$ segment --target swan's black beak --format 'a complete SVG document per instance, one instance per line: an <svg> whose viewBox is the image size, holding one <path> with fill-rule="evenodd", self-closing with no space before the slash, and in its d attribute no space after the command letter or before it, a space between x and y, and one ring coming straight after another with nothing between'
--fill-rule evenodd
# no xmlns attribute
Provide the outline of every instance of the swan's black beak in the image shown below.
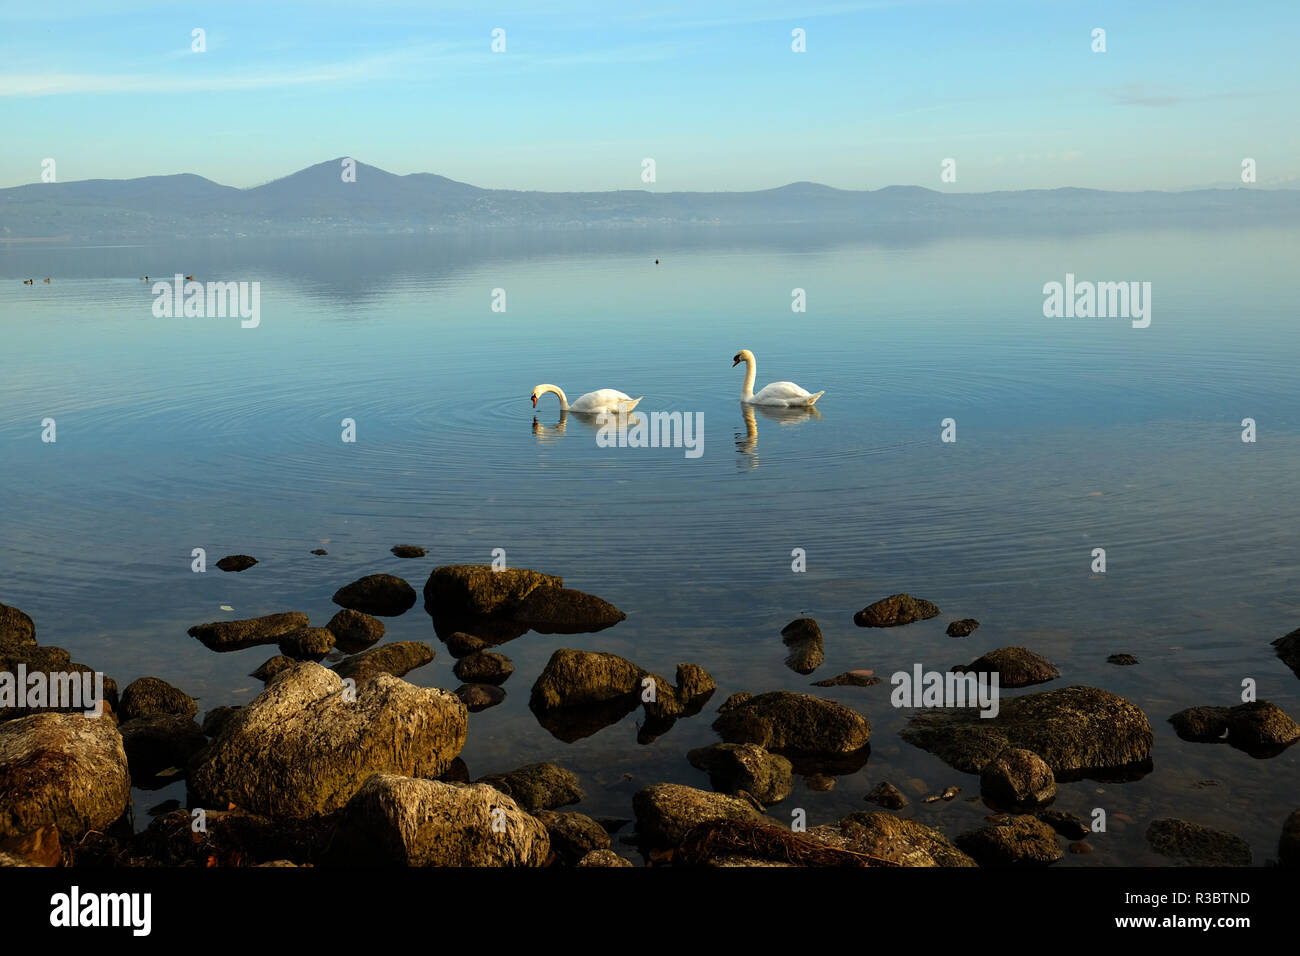
<svg viewBox="0 0 1300 956"><path fill-rule="evenodd" d="M735 357L733 361L733 368L737 366L740 362L741 361L739 357Z"/></svg>

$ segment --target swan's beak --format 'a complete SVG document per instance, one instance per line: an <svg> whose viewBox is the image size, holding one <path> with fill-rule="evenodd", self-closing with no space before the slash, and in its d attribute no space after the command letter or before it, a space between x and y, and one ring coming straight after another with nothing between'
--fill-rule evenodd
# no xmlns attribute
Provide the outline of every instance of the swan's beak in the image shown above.
<svg viewBox="0 0 1300 956"><path fill-rule="evenodd" d="M741 359L737 358L733 361L733 368L740 364L740 360Z"/></svg>

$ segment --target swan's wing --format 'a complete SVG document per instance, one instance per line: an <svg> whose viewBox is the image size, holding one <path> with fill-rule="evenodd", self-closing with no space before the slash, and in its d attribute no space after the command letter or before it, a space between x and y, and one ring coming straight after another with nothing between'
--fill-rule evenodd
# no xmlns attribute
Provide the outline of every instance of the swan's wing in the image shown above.
<svg viewBox="0 0 1300 956"><path fill-rule="evenodd" d="M630 397L619 390L605 388L607 389L599 389L581 396L570 405L571 409L595 411L602 409L616 410L620 403L631 401Z"/></svg>
<svg viewBox="0 0 1300 956"><path fill-rule="evenodd" d="M765 404L804 404L811 394L806 390L792 382L776 382L766 386L754 395L754 402Z"/></svg>

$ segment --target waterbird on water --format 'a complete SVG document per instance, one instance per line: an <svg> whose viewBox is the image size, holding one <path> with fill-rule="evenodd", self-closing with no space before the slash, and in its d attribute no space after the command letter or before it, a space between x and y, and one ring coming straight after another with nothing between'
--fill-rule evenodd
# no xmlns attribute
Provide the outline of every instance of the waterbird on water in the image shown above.
<svg viewBox="0 0 1300 956"><path fill-rule="evenodd" d="M747 366L746 376L742 386L741 401L748 404L783 406L812 406L825 392L811 393L794 383L786 381L772 383L766 386L757 393L752 392L756 374L756 361L752 351L743 349L733 357L733 368L743 361Z"/></svg>
<svg viewBox="0 0 1300 956"><path fill-rule="evenodd" d="M641 396L634 400L624 393L614 389L601 389L582 395L571 405L562 389L552 384L539 384L532 390L531 401L536 409L539 397L549 392L558 396L562 410L583 413L616 412L631 412L641 400Z"/></svg>

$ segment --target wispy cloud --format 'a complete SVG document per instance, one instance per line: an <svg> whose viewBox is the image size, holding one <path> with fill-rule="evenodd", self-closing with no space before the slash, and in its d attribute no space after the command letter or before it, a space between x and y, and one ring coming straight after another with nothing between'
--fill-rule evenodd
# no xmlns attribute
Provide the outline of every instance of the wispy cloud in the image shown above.
<svg viewBox="0 0 1300 956"><path fill-rule="evenodd" d="M1115 102L1121 105L1129 105L1153 108L1164 108L1189 103L1220 99L1237 99L1254 97L1261 94L1247 91L1229 91L1207 94L1195 94L1154 88L1139 84L1129 84L1124 86L1108 88L1105 93Z"/></svg>

